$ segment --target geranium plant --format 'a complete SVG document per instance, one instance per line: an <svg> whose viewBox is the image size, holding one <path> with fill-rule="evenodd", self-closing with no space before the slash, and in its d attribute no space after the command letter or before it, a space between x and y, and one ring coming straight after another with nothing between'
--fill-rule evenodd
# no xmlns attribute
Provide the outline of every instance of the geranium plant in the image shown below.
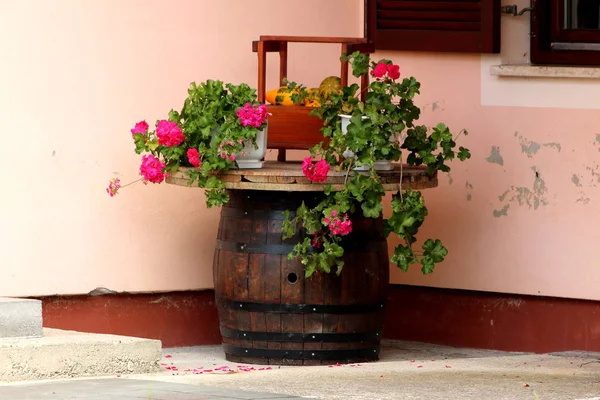
<svg viewBox="0 0 600 400"><path fill-rule="evenodd" d="M431 176L438 171L449 172L451 167L446 163L456 158L464 161L470 157L469 149L457 147L456 138L442 122L430 130L425 125L415 125L421 110L412 102L421 84L413 77L400 80L400 68L389 60L372 61L368 55L357 52L340 58L352 66L353 75L358 78L367 73L373 78L368 86L364 103L359 99L361 92L359 85L355 84L343 87L311 112L324 120L323 135L330 138L328 146L320 144L311 149L311 156L303 161L303 172L313 182L324 182L330 166L347 172L343 190L334 190L332 186L325 186L324 197L314 208L301 204L292 219L287 212L283 229L286 237L291 237L299 226L307 232L307 237L296 245L289 258L300 257L308 277L318 269L327 272L334 270L339 274L343 267L343 237L352 232L352 215L359 213L368 218L381 218L383 210L384 187L374 167L376 160L391 160L405 162L409 165L424 165ZM447 250L439 239L426 239L419 250L415 248L416 236L428 213L420 191L400 190L392 196L392 215L383 221L386 237L395 233L402 241L395 249L390 261L406 272L411 264L420 263L423 274L431 273L447 254ZM294 101L301 102L307 95L302 85L291 82L287 85L295 91ZM352 116L346 133L341 129L340 114L348 114ZM360 166L368 168L364 173L353 169ZM314 165L314 157L321 157Z"/></svg>
<svg viewBox="0 0 600 400"><path fill-rule="evenodd" d="M204 188L208 207L219 206L227 202L228 198L223 182L219 179L218 172L228 170L236 165L236 157L244 157L244 148L249 143L256 147L257 131L265 129L267 122L266 106L257 102L256 90L244 83L239 85L225 84L218 80L209 80L199 84L191 83L181 111L170 110L167 119L157 121L152 131L145 121L138 122L131 130L136 154L143 154L140 167L141 182L145 183L162 183L168 174L177 170L180 166L195 167L187 170L190 185L195 183L200 187ZM120 180L117 178L112 180L106 190L110 196L116 195L121 187Z"/></svg>

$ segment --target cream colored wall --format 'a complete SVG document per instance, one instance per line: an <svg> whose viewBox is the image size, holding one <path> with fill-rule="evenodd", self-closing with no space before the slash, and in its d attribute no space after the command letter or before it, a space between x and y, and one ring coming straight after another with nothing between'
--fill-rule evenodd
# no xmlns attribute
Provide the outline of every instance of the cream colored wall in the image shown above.
<svg viewBox="0 0 600 400"><path fill-rule="evenodd" d="M490 66L502 64L520 64L529 62L529 24L527 15L521 18L503 17L501 55L459 55L453 54L379 53L400 64L404 76L414 75L422 82L422 93L418 102L424 109L422 122L431 125L443 120L456 132L465 127L469 132L468 138L461 137L459 143L472 149L473 158L464 164L454 163L451 174L441 174L439 188L425 191L430 214L421 237L440 237L450 251L448 258L432 275L422 276L417 268L406 274L392 268L392 282L418 285L600 300L600 262L596 251L600 240L600 226L597 222L600 212L600 81L587 79L510 78L490 76Z"/></svg>
<svg viewBox="0 0 600 400"><path fill-rule="evenodd" d="M176 0L168 2L160 0L7 0L0 7L0 84L0 110L3 122L1 167L4 174L0 199L0 296L20 296L86 293L100 286L117 291L169 291L212 287L211 266L219 210L205 210L202 191L164 185L134 185L111 200L104 191L110 177L120 177L123 183L137 178L139 159L134 153L129 129L141 118L151 122L164 117L171 107L180 108L189 82L216 78L231 82L256 84L256 57L251 51L251 42L263 34L330 36L360 36L358 0L258 0L251 2L236 0ZM316 85L324 74L338 73L338 55L328 46L295 45L290 48L290 79ZM277 63L272 62L269 73L270 85L275 84Z"/></svg>

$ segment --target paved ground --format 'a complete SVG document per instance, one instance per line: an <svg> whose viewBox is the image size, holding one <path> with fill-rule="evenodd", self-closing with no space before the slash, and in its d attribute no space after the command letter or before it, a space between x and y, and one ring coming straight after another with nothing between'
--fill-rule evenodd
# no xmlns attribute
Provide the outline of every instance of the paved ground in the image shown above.
<svg viewBox="0 0 600 400"><path fill-rule="evenodd" d="M135 400L144 399L167 400L273 400L288 400L299 399L301 397L218 388L197 385L165 382L148 380L138 380L112 378L108 379L77 379L68 381L48 382L7 387L0 387L0 400L65 400L69 399L92 400Z"/></svg>
<svg viewBox="0 0 600 400"><path fill-rule="evenodd" d="M301 396L327 400L447 399L510 400L600 400L600 355L588 353L569 353L540 355L461 349L405 342L388 342L382 353L381 362L341 366L285 367L250 366L227 362L219 346L172 349L164 349L161 373L114 377L107 379L57 381L0 386L0 400L80 399L94 400L105 399L126 400L135 399L188 400L221 399L296 399Z"/></svg>

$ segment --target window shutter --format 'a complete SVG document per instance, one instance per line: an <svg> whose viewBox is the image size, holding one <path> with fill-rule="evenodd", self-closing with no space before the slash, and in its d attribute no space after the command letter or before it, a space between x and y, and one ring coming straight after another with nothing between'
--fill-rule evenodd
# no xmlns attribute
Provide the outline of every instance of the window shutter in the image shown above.
<svg viewBox="0 0 600 400"><path fill-rule="evenodd" d="M374 42L377 49L442 52L495 53L500 52L500 0L440 0L436 1L418 0L367 0L367 19L368 37Z"/></svg>

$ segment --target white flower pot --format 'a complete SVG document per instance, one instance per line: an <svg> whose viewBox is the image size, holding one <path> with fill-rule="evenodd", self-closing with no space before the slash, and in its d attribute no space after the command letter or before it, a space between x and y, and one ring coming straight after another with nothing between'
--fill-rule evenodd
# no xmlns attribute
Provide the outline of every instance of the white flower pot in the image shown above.
<svg viewBox="0 0 600 400"><path fill-rule="evenodd" d="M375 170L380 171L388 171L393 170L392 160L376 160L374 163ZM351 115L340 114L338 115L341 119L341 127L343 134L346 134L348 126L350 123ZM354 153L351 150L347 149L342 154L344 158L350 158L354 157ZM359 171L368 171L371 167L366 165L364 166L359 166L352 169ZM369 118L366 115L361 118L364 120Z"/></svg>
<svg viewBox="0 0 600 400"><path fill-rule="evenodd" d="M267 138L267 126L265 129L257 132L256 143L258 147L256 150L251 140L246 142L243 150L235 155L235 159L237 164L240 169L253 169L262 168L264 164L263 160L266 154Z"/></svg>

